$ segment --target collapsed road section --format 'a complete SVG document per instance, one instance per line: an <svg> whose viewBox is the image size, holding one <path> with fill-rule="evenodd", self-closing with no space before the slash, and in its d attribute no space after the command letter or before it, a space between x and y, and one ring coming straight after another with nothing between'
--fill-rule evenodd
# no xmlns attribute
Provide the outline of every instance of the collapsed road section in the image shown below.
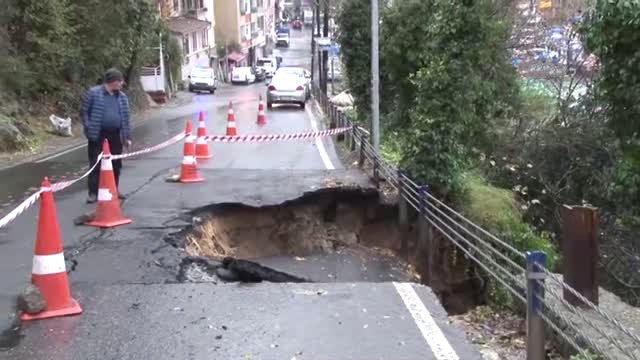
<svg viewBox="0 0 640 360"><path fill-rule="evenodd" d="M127 210L138 219L134 225L96 234L77 247L67 250L78 266L70 275L74 296L85 310L81 316L29 323L15 336L20 342L1 354L13 359L181 358L198 359L292 359L392 358L397 359L481 359L477 349L468 343L462 332L448 324L447 314L429 288L410 282L410 270L389 251L395 247L393 208L379 203L377 192L367 178L357 171L250 171L225 169L202 171L210 182L185 188L156 178L132 198L141 206ZM193 264L198 266L210 279L194 279ZM172 193L172 197L158 197L158 193ZM184 230L175 233L181 223ZM225 191L214 190L224 185Z"/></svg>

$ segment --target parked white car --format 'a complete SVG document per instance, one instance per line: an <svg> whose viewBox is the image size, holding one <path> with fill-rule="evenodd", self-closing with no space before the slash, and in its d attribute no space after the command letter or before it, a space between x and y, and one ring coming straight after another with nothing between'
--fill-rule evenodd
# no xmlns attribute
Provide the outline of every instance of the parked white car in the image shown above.
<svg viewBox="0 0 640 360"><path fill-rule="evenodd" d="M218 82L213 69L206 67L194 67L188 77L188 88L190 92L199 91L207 91L213 94L217 88Z"/></svg>
<svg viewBox="0 0 640 360"><path fill-rule="evenodd" d="M256 66L265 70L265 73L266 77L271 78L275 73L277 69L277 62L275 58L259 58L256 63Z"/></svg>
<svg viewBox="0 0 640 360"><path fill-rule="evenodd" d="M253 68L249 67L234 67L232 71L232 83L241 83L248 84L256 82L256 76Z"/></svg>

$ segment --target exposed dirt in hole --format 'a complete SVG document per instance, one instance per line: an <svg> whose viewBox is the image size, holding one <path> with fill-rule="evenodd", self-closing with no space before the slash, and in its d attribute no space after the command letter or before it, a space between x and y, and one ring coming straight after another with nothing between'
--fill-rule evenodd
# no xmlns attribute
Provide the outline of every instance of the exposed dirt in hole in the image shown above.
<svg viewBox="0 0 640 360"><path fill-rule="evenodd" d="M306 256L321 253L325 254L335 252L338 248L360 245L397 251L400 249L400 234L396 221L396 207L379 204L377 192L366 190L331 189L312 193L295 200L276 206L267 206L258 208L237 204L224 204L214 205L200 211L197 216L198 224L186 235L184 247L189 255L219 258L227 256L250 259L280 255Z"/></svg>

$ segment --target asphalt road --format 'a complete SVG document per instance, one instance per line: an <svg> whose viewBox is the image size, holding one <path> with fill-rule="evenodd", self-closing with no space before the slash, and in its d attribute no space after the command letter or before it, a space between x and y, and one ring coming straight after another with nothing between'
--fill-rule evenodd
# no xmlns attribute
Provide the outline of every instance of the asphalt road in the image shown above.
<svg viewBox="0 0 640 360"><path fill-rule="evenodd" d="M122 205L124 214L135 220L131 225L105 230L73 226L73 218L94 208L84 204L86 184L82 183L55 195L72 291L86 312L78 317L15 324L14 298L29 280L36 229L37 207L32 208L0 232L0 330L0 358L13 359L236 359L417 359L480 359L477 349L468 344L461 332L447 324L446 315L429 289L407 283L366 283L361 281L395 281L394 276L379 277L377 272L393 273L392 265L376 263L373 272L359 273L360 265L343 265L344 257L312 258L304 271L288 257L263 259L265 264L311 275L318 282L326 275L319 269L335 269L344 283L282 284L261 284L253 286L238 284L177 284L176 273L183 251L169 245L164 238L190 223L189 211L214 203L237 202L253 206L280 204L324 187L328 180L338 180L348 186L369 188L373 185L363 173L342 169L330 138L313 141L260 144L211 144L212 159L200 163L204 183L187 185L164 182L165 176L178 170L183 150L178 144L147 156L125 161L121 189L129 197ZM197 95L191 104L158 110L133 133L138 147L156 144L183 130L187 120L197 121L197 113L204 110L209 133L224 134L228 102L233 100L239 134L291 133L325 128L314 105L304 110L293 107L277 107L267 113L267 125L256 126L258 96L266 91L264 82L247 86L224 86L214 95ZM57 178L74 175L86 169L84 147L49 159L0 172L3 199L17 198L32 184L38 184L44 174ZM286 64L300 64L308 53L309 38L295 31L291 49L281 50Z"/></svg>

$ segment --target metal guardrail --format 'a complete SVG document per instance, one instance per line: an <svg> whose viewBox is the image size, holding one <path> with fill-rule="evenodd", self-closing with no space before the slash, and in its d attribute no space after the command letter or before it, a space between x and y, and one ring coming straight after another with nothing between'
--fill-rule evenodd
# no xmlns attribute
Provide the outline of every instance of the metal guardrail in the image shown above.
<svg viewBox="0 0 640 360"><path fill-rule="evenodd" d="M412 207L418 214L421 221L435 229L505 289L527 309L526 321L527 327L527 360L545 360L545 325L563 339L578 353L590 360L593 350L601 357L609 359L640 359L640 338L617 319L587 299L546 268L546 254L541 251L522 252L487 231L441 201L429 192L428 186L418 184L404 172L385 161L373 148L369 141L369 132L355 124L345 113L340 111L315 84L312 92L330 121L330 127L351 127L351 131L337 140L345 140L350 150L359 153L358 165L362 168L366 160L372 164L373 172L372 177L376 186L383 179L398 192L401 207ZM562 291L567 291L583 302L582 308L571 305L562 297ZM433 263L432 254L428 254L427 263Z"/></svg>

